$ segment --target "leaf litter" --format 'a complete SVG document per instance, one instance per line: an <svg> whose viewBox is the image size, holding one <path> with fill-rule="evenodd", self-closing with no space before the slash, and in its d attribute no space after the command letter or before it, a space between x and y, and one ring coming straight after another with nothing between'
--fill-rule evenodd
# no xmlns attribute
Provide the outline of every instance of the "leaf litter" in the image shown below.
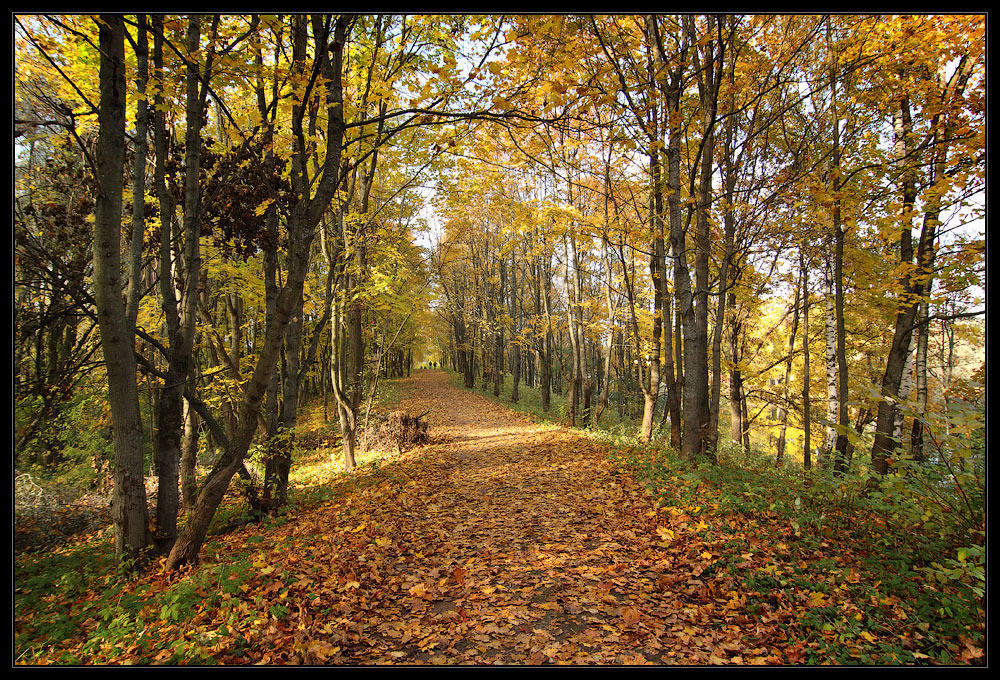
<svg viewBox="0 0 1000 680"><path fill-rule="evenodd" d="M452 385L442 371L420 371L410 379L398 413L427 417L420 444L335 482L334 500L292 514L279 526L247 527L216 539L205 552L203 565L175 574L151 574L143 582L146 600L195 577L197 569L214 569L215 586L198 586L192 596L205 599L187 619L166 605L127 643L94 645L95 617L55 648L37 653L32 662L64 662L67 654L86 663L367 665L730 664L746 665L802 663L816 643L802 640L797 624L803 613L830 605L824 592L774 588L763 607L747 605L752 596L721 563L735 560L735 568L777 578L783 575L772 559L784 549L742 515L730 516L725 526L710 526L700 507L659 502L615 461L604 444L571 430L538 423L484 397ZM28 631L32 623L17 621L14 639ZM249 551L249 562L233 563L233 553ZM743 547L735 552L723 543L736 537ZM977 646L966 653L970 660L983 654Z"/></svg>
<svg viewBox="0 0 1000 680"><path fill-rule="evenodd" d="M569 430L540 425L489 400L451 385L442 372L419 372L400 410L426 413L434 443L408 451L379 470L379 481L291 522L270 540L285 558L260 580L285 578L291 585L277 587L292 605L287 620L270 621L237 656L221 656L223 662L374 664L693 664L739 662L751 651L759 661L783 662L754 631L753 623L738 610L739 595L721 583L695 577L714 556L690 549L683 523L655 508L652 499L630 476L620 474L601 445Z"/></svg>

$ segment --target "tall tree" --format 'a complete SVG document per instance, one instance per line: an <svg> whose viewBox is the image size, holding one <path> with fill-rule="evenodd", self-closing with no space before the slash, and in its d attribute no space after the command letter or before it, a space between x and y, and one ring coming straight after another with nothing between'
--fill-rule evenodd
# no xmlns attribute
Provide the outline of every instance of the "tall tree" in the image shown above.
<svg viewBox="0 0 1000 680"><path fill-rule="evenodd" d="M112 414L115 456L113 472L114 484L112 508L116 555L121 561L134 564L140 561L151 541L143 472L143 430L139 407L136 360L134 354L134 333L122 302L121 228L125 133L126 81L124 18L119 15L102 15L96 19L99 26L100 76L99 128L96 155L97 195L94 226L94 287L102 349L108 380L108 398Z"/></svg>
<svg viewBox="0 0 1000 680"><path fill-rule="evenodd" d="M289 264L285 282L276 300L274 322L267 327L263 348L251 378L245 389L239 415L239 428L203 484L192 516L169 553L166 564L169 570L196 560L211 520L233 476L242 466L258 424L258 415L274 369L285 331L299 302L310 259L310 251L317 226L328 207L340 182L340 163L345 129L342 78L343 53L354 16L314 17L312 69L299 68L298 73L307 74L303 104L312 96L317 79L322 74L326 83L324 102L327 119L325 155L315 187L292 185L296 190L295 201L288 216ZM293 167L305 165L309 148L301 143L293 149ZM303 114L293 116L292 133L301 142L304 138ZM307 56L299 52L298 59L303 63Z"/></svg>

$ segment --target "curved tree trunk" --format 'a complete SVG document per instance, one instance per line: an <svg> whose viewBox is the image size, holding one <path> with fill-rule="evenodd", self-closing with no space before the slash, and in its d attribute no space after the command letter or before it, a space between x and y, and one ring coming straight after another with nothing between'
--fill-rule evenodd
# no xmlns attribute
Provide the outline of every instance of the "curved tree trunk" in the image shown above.
<svg viewBox="0 0 1000 680"><path fill-rule="evenodd" d="M166 560L166 568L171 571L184 564L197 561L208 527L233 475L241 469L256 430L261 406L280 352L285 331L300 300L310 260L310 252L316 228L329 205L339 184L341 155L345 129L343 118L342 50L326 50L331 37L318 30L314 35L319 69L328 81L326 99L328 121L326 133L326 152L322 173L316 183L315 194L299 193L288 217L289 249L289 265L286 282L276 301L274 323L267 326L261 355L245 390L239 416L239 428L203 485L190 520L178 537ZM354 17L342 15L337 18L332 43L342 46ZM294 154L306 154L306 149L300 145ZM302 138L301 121L299 117L297 133Z"/></svg>

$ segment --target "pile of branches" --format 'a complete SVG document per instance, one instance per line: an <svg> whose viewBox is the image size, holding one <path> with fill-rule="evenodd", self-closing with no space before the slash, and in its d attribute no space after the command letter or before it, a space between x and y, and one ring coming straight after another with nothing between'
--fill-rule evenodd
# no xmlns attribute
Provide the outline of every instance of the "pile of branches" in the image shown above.
<svg viewBox="0 0 1000 680"><path fill-rule="evenodd" d="M365 435L365 450L388 451L394 449L398 454L410 448L430 442L429 429L429 423L422 419L431 411L427 411L414 417L406 411L391 411L386 420L369 429Z"/></svg>

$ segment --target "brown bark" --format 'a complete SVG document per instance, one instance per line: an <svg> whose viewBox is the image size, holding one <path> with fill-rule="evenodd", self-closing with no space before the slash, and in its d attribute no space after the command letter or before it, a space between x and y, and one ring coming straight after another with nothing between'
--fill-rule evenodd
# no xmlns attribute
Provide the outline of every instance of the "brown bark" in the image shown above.
<svg viewBox="0 0 1000 680"><path fill-rule="evenodd" d="M204 117L205 101L198 61L187 65L185 165L183 236L183 256L180 262L171 262L171 250L166 239L161 239L160 264L160 298L166 321L168 338L167 376L157 401L154 452L158 473L156 532L157 551L161 554L169 553L177 534L177 518L180 505L179 487L184 387L193 364L192 360L198 297L198 285L201 275L200 239L201 227L201 195L199 181L201 145L200 132ZM157 183L160 188L160 200L170 212L161 212L161 233L169 233L172 215L172 200L167 195L160 168L166 159L157 158ZM199 49L201 36L201 17L193 16L188 20L188 51L194 53ZM158 155L166 153L163 113L158 111L155 118L157 140L156 149ZM162 66L162 44L159 30L155 36L154 61L159 71ZM180 287L181 299L179 305L174 291ZM179 280L174 279L174 270L181 272ZM210 60L206 60L206 69L210 69Z"/></svg>
<svg viewBox="0 0 1000 680"><path fill-rule="evenodd" d="M872 450L872 468L883 476L888 472L888 458L895 447L901 444L893 437L898 405L900 383L910 350L913 326L920 301L913 298L920 295L922 287L907 272L902 275L900 282L902 290L897 301L897 312L892 342L886 361L886 366L881 383L881 394L883 398L878 404L875 438ZM896 149L897 162L902 166L902 207L899 252L900 263L904 265L912 264L913 250L911 235L913 211L916 198L916 176L910 164L912 126L908 96L904 95L900 98L899 111L895 117Z"/></svg>
<svg viewBox="0 0 1000 680"><path fill-rule="evenodd" d="M800 287L796 282L793 310L792 327L789 335L788 346L788 354L785 364L785 372L783 380L783 403L781 407L781 424L776 457L776 466L782 466L786 447L786 435L788 415L789 385L791 377L792 361L794 356L795 340L797 334L799 321L799 301Z"/></svg>
<svg viewBox="0 0 1000 680"><path fill-rule="evenodd" d="M99 128L96 155L96 176L98 187L94 228L94 291L102 349L108 382L108 399L112 415L114 452L112 511L115 551L118 560L134 567L140 564L151 539L148 529L148 516L143 474L143 433L138 398L136 363L134 355L134 330L130 328L122 301L121 236L122 199L125 140L125 90L124 19L118 15L103 15L99 24L100 66L100 98L98 114Z"/></svg>
<svg viewBox="0 0 1000 680"><path fill-rule="evenodd" d="M286 282L276 301L274 323L267 328L260 358L245 389L236 436L226 448L203 485L189 523L180 534L167 558L166 568L172 571L183 564L196 561L212 518L234 474L243 467L243 462L257 427L260 408L280 351L285 330L300 299L309 263L309 255L316 228L334 195L340 179L340 162L344 136L342 72L341 65L342 49L326 50L331 42L324 31L318 31L314 36L319 69L328 81L326 100L328 118L325 161L313 195L299 194L288 216L289 248L289 265ZM349 16L339 16L336 20L332 44L343 46L353 18ZM299 118L297 132L301 138L301 122ZM303 146L295 153L302 153Z"/></svg>

